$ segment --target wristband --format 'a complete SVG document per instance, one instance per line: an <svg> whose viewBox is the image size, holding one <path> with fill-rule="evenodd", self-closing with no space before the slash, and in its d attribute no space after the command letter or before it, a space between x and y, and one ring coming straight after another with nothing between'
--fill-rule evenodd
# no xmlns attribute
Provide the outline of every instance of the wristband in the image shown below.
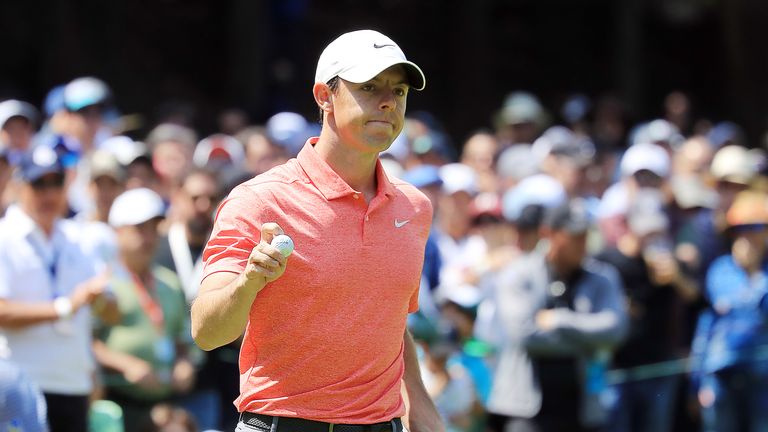
<svg viewBox="0 0 768 432"><path fill-rule="evenodd" d="M58 297L54 300L53 305L56 313L59 319L69 318L72 314L73 310L73 306L71 300L66 297Z"/></svg>

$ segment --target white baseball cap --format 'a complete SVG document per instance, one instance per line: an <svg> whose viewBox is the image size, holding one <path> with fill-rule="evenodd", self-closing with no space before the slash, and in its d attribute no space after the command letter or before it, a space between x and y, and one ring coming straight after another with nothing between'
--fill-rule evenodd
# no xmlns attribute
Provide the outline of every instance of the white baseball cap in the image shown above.
<svg viewBox="0 0 768 432"><path fill-rule="evenodd" d="M325 83L337 76L349 82L358 83L366 82L393 65L401 64L405 67L411 87L416 90L422 90L425 86L425 77L422 71L415 63L408 61L399 46L390 38L374 30L360 30L342 34L327 46L322 53L318 61L315 78L315 82Z"/></svg>
<svg viewBox="0 0 768 432"><path fill-rule="evenodd" d="M82 77L74 80L67 84L64 89L64 103L67 109L72 111L76 111L92 105L107 103L111 96L110 88L102 80L92 77Z"/></svg>
<svg viewBox="0 0 768 432"><path fill-rule="evenodd" d="M622 176L626 177L631 176L637 172L643 170L647 170L652 172L660 177L667 177L670 170L670 161L669 154L661 147L655 144L647 143L641 143L630 146L623 156L620 163L620 169Z"/></svg>
<svg viewBox="0 0 768 432"><path fill-rule="evenodd" d="M444 194L449 195L459 192L465 192L472 196L478 194L477 175L471 167L461 163L451 163L439 167L439 176L442 181L442 190Z"/></svg>
<svg viewBox="0 0 768 432"><path fill-rule="evenodd" d="M155 218L164 217L165 213L165 205L161 197L155 192L146 188L138 188L129 190L123 193L116 198L110 210L108 220L109 224L115 228L126 226L133 226L141 224Z"/></svg>
<svg viewBox="0 0 768 432"><path fill-rule="evenodd" d="M26 102L17 100L7 100L0 103L0 127L3 127L12 117L22 117L28 120L31 125L35 128L39 117L37 109L32 105Z"/></svg>
<svg viewBox="0 0 768 432"><path fill-rule="evenodd" d="M509 221L517 221L522 215L525 208L531 205L537 205L547 208L553 208L566 203L568 199L567 194L562 184L549 175L543 174L536 174L522 180L516 185L505 192L502 198L502 212L504 217Z"/></svg>
<svg viewBox="0 0 768 432"><path fill-rule="evenodd" d="M716 152L711 163L710 170L712 174L716 179L744 185L748 185L758 173L759 154L755 152L739 145L729 145L721 148Z"/></svg>

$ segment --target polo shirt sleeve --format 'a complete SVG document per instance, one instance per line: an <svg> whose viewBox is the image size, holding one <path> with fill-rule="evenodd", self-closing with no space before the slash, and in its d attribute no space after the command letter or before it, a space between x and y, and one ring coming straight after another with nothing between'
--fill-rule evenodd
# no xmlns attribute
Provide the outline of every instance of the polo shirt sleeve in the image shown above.
<svg viewBox="0 0 768 432"><path fill-rule="evenodd" d="M221 203L217 212L211 236L203 253L204 266L202 280L213 273L224 272L241 273L245 268L250 253L260 240L260 229L262 224L269 221L265 208L268 206L265 200L247 187L241 185L234 189L226 199Z"/></svg>

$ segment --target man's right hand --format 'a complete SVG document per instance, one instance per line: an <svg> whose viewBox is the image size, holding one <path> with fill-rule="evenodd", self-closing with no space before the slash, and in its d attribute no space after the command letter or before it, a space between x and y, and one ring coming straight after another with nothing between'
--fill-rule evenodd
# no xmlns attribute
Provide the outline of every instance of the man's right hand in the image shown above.
<svg viewBox="0 0 768 432"><path fill-rule="evenodd" d="M129 363L127 368L123 372L124 378L130 383L147 390L153 390L159 388L161 384L160 380L154 372L151 364L141 359L135 358Z"/></svg>
<svg viewBox="0 0 768 432"><path fill-rule="evenodd" d="M77 311L83 306L92 304L97 299L102 297L105 292L111 276L110 272L104 272L78 285L69 297L72 304L73 312Z"/></svg>
<svg viewBox="0 0 768 432"><path fill-rule="evenodd" d="M278 235L284 234L282 229L277 223L266 223L262 225L260 242L254 247L249 257L244 273L245 278L249 281L254 280L263 281L264 284L271 282L282 276L286 269L287 259L274 247L270 244L273 238Z"/></svg>

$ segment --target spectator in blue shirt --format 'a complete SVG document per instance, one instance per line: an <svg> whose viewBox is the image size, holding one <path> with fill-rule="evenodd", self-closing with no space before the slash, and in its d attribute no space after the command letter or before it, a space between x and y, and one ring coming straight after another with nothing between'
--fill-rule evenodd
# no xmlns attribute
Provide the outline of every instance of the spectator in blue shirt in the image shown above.
<svg viewBox="0 0 768 432"><path fill-rule="evenodd" d="M746 190L738 195L725 216L733 238L731 253L715 259L707 272L706 295L711 306L702 313L694 341L693 351L697 360L698 398L702 408L702 418L705 431L763 431L768 429L768 327L768 260L765 252L768 239L768 195Z"/></svg>

